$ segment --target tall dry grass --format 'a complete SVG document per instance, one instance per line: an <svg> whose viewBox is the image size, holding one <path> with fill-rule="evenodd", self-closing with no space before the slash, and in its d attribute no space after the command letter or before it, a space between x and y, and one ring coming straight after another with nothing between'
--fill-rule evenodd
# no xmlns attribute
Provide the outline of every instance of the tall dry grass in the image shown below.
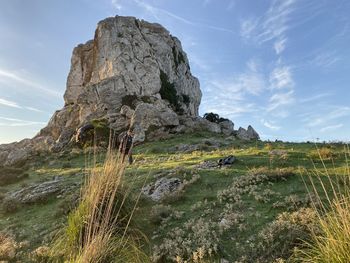
<svg viewBox="0 0 350 263"><path fill-rule="evenodd" d="M141 249L142 234L132 230L130 227L131 220L141 193L139 194L134 202L131 202L129 192L123 185L123 180L126 164L122 162L120 155L109 149L103 166L99 168L95 166L91 171L82 189L80 205L68 216L68 224L63 233L56 241L53 247L52 252L53 258L66 262L77 263L121 262L140 263L149 262L149 258Z"/></svg>
<svg viewBox="0 0 350 263"><path fill-rule="evenodd" d="M319 157L322 161L323 167L322 171L316 168L314 174L310 174L311 187L307 190L316 194L318 200L312 204L317 212L317 219L319 227L316 231L312 231L311 242L304 242L304 248L296 249L293 258L293 262L322 263L350 263L350 173L348 157L350 156L349 146L345 148L346 164L343 175L330 175L322 157L322 152L319 151Z"/></svg>

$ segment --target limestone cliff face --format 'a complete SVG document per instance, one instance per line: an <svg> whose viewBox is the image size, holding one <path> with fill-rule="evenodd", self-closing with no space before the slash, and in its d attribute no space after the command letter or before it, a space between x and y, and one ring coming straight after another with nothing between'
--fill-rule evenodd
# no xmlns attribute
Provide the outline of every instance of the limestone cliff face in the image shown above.
<svg viewBox="0 0 350 263"><path fill-rule="evenodd" d="M124 131L130 127L134 128L136 141L143 141L148 138L158 138L166 136L170 133L189 132L197 130L207 130L217 133L223 133L228 136L234 134L232 122L216 124L199 117L198 110L202 95L199 86L199 81L191 74L187 55L182 49L180 41L169 33L165 28L158 24L141 21L133 17L125 17L115 16L99 22L93 39L74 48L71 60L71 66L67 81L64 97L64 107L54 113L47 126L40 131L33 139L26 139L19 142L0 146L0 165L14 165L19 164L36 154L49 151L60 151L71 143L77 128L94 120L103 120L116 133Z"/></svg>
<svg viewBox="0 0 350 263"><path fill-rule="evenodd" d="M64 108L54 114L47 127L42 130L40 135L51 135L56 142L67 141L77 127L95 118L106 118L113 129L117 131L125 130L133 120L120 113L121 106L126 104L137 114L147 115L147 112L159 113L150 121L161 127L166 126L170 127L179 125L178 115L193 117L198 116L198 109L201 99L201 93L198 79L191 75L188 59L185 53L182 49L180 41L160 25L139 20L133 17L126 17L116 16L99 22L96 30L94 39L78 46L74 49L71 61L71 68L67 80L67 85L64 97L65 104ZM170 92L176 101L166 97L170 89L175 90L176 94ZM143 131L147 130L148 123L138 129ZM142 118L139 116L134 116L134 120ZM162 119L158 122L153 119ZM148 109L146 112L140 109Z"/></svg>

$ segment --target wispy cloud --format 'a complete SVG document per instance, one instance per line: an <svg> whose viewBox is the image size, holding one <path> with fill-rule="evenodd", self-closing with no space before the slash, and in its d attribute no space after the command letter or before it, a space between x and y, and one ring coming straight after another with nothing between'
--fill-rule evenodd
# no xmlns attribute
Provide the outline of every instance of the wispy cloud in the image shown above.
<svg viewBox="0 0 350 263"><path fill-rule="evenodd" d="M202 102L202 107L206 112L211 111L230 118L234 118L244 114L257 112L261 110L261 107L252 102L252 96L257 96L267 89L266 78L263 73L260 72L260 64L255 60L251 59L246 64L246 68L243 73L234 74L230 77L222 78L217 77L213 79L209 79L204 85L204 96Z"/></svg>
<svg viewBox="0 0 350 263"><path fill-rule="evenodd" d="M321 113L311 114L307 117L302 120L308 125L306 126L311 127L315 127L324 125L328 125L329 122L340 118L350 116L350 107L346 106L337 106L332 110L331 110L326 113Z"/></svg>
<svg viewBox="0 0 350 263"><path fill-rule="evenodd" d="M43 112L43 111L33 107L22 106L20 105L16 102L8 100L9 99L0 98L0 105L13 108L22 109L26 109L32 111L39 112Z"/></svg>
<svg viewBox="0 0 350 263"><path fill-rule="evenodd" d="M322 132L327 132L335 130L343 127L344 126L341 122L341 124L334 125L330 125L322 128L319 130Z"/></svg>
<svg viewBox="0 0 350 263"><path fill-rule="evenodd" d="M337 53L333 52L323 52L325 53L317 54L310 62L310 64L316 66L325 68L329 68L330 67L340 60L340 57L335 54Z"/></svg>
<svg viewBox="0 0 350 263"><path fill-rule="evenodd" d="M274 48L277 55L280 55L284 50L286 46L287 39L288 38L285 37L281 38L274 43Z"/></svg>
<svg viewBox="0 0 350 263"><path fill-rule="evenodd" d="M272 130L279 130L282 128L279 126L275 125L272 123L263 119L261 119L261 123L266 127Z"/></svg>
<svg viewBox="0 0 350 263"><path fill-rule="evenodd" d="M240 33L242 37L247 38L249 38L248 39L253 37L253 34L256 29L258 26L258 20L254 18L249 18L241 21L240 29Z"/></svg>
<svg viewBox="0 0 350 263"><path fill-rule="evenodd" d="M24 107L25 109L37 112L45 112L41 110L33 107Z"/></svg>
<svg viewBox="0 0 350 263"><path fill-rule="evenodd" d="M14 118L0 117L0 126L7 127L18 127L27 126L40 125L44 125L47 123L43 122L31 121L19 119Z"/></svg>
<svg viewBox="0 0 350 263"><path fill-rule="evenodd" d="M32 80L26 78L22 76L15 72L0 68L0 82L4 82L6 83L10 82L14 82L17 84L21 84L25 86L29 87L41 92L45 92L45 94L55 97L61 97L60 93L51 89L49 89L38 83Z"/></svg>
<svg viewBox="0 0 350 263"><path fill-rule="evenodd" d="M1 105L14 108L23 108L17 104L17 103L6 99L0 98L0 105Z"/></svg>
<svg viewBox="0 0 350 263"><path fill-rule="evenodd" d="M269 100L269 105L267 109L268 112L270 112L282 106L285 106L293 104L295 101L294 95L294 91L292 90L288 91L290 92L282 93L277 93L271 96L271 97Z"/></svg>
<svg viewBox="0 0 350 263"><path fill-rule="evenodd" d="M253 60L249 60L247 63L247 69L245 72L237 74L224 80L214 80L210 83L218 88L221 87L227 92L234 93L236 95L240 93L242 95L246 93L254 95L258 95L264 90L266 89L266 84L264 74L259 71L259 67L257 62Z"/></svg>
<svg viewBox="0 0 350 263"><path fill-rule="evenodd" d="M119 0L111 0L111 3L114 8L118 10L121 10L122 8L122 6Z"/></svg>
<svg viewBox="0 0 350 263"><path fill-rule="evenodd" d="M183 23L193 26L210 29L212 30L229 33L232 34L236 34L236 32L228 28L223 27L214 25L210 25L193 21L190 20L180 16L161 8L156 7L145 2L140 0L134 0L135 3L146 11L158 20L160 20L160 15L164 15L164 14Z"/></svg>
<svg viewBox="0 0 350 263"><path fill-rule="evenodd" d="M258 44L262 44L269 41L273 41L273 47L277 55L281 54L285 48L287 41L286 32L290 27L289 23L291 13L295 10L294 5L297 0L273 0L269 8L262 17L258 18L249 18L241 21L241 35L245 38L250 38L255 40Z"/></svg>
<svg viewBox="0 0 350 263"><path fill-rule="evenodd" d="M292 76L291 70L290 67L286 66L278 66L271 72L270 77L270 88L273 89L280 89L291 88L294 86L294 82Z"/></svg>
<svg viewBox="0 0 350 263"><path fill-rule="evenodd" d="M317 94L313 96L307 98L299 99L299 103L307 103L319 100L322 98L331 96L333 94L326 92L328 93L323 93Z"/></svg>

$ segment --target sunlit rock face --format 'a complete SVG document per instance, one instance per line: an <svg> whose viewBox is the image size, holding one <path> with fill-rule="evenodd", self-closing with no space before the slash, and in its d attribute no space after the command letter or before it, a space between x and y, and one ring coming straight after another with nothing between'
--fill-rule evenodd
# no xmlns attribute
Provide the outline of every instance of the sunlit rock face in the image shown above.
<svg viewBox="0 0 350 263"><path fill-rule="evenodd" d="M73 143L78 128L97 120L103 120L111 131L118 134L131 128L135 131L135 141L142 141L149 139L165 138L170 134L207 130L216 133L223 133L228 136L234 133L232 122L218 124L210 122L198 116L198 110L202 96L198 79L191 74L187 55L182 49L180 41L159 24L151 23L131 17L115 16L99 22L93 39L74 48L72 55L70 72L67 78L66 90L64 96L64 107L54 113L47 125L32 139L27 139L20 142L0 146L0 165L14 165L22 163L33 155L44 152L60 152Z"/></svg>
<svg viewBox="0 0 350 263"><path fill-rule="evenodd" d="M60 140L62 133L66 133L63 139L68 140L69 134L73 134L77 127L94 119L106 118L110 126L117 132L127 129L132 124L138 126L138 130L146 133L149 126L160 128L164 126L173 127L179 125L178 115L192 117L198 116L198 109L201 98L201 93L198 80L191 73L186 53L182 49L180 41L160 25L139 20L133 17L125 17L117 16L112 18L108 18L98 23L94 39L79 45L74 49L71 61L71 68L67 80L67 87L64 95L65 105L63 109L55 113L47 127L41 131L41 135L51 135L55 141ZM120 111L123 105L129 106L136 116L125 115ZM150 113L148 116L142 109Z"/></svg>

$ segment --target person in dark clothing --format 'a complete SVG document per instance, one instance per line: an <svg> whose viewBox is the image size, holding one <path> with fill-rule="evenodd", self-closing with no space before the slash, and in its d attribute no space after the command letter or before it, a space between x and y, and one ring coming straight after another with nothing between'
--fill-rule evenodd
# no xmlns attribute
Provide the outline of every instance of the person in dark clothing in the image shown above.
<svg viewBox="0 0 350 263"><path fill-rule="evenodd" d="M122 160L123 164L127 155L128 157L129 164L132 164L133 160L132 155L132 151L134 132L131 130L130 130L126 133L119 134L121 138L119 139L120 143L119 147L119 151L121 155Z"/></svg>

